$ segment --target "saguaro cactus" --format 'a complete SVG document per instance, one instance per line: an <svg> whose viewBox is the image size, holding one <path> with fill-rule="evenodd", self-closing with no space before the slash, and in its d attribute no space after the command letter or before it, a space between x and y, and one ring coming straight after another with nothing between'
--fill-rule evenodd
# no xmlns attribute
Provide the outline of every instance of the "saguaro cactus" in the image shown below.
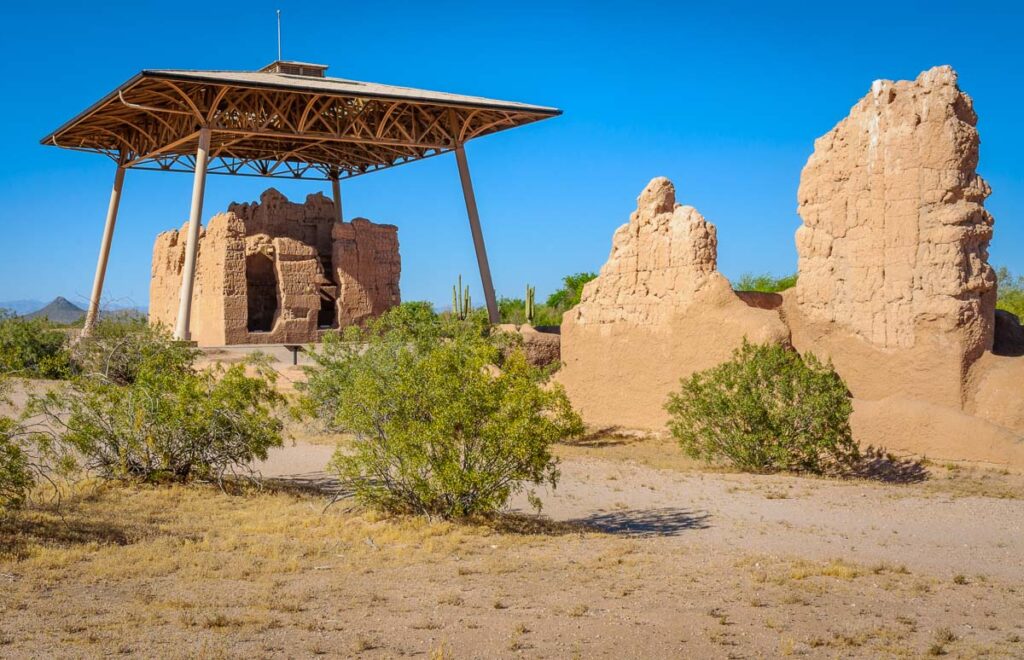
<svg viewBox="0 0 1024 660"><path fill-rule="evenodd" d="M472 310L469 286L467 285L463 290L461 274L458 277L458 281L457 285L453 286L452 295L452 313L462 320L467 319Z"/></svg>
<svg viewBox="0 0 1024 660"><path fill-rule="evenodd" d="M535 288L527 284L526 288L525 305L525 319L528 324L533 325L535 317Z"/></svg>

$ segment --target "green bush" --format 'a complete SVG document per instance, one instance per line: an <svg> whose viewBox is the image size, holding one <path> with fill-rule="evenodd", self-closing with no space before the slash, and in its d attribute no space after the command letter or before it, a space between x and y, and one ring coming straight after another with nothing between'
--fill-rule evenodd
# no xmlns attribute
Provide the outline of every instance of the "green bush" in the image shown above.
<svg viewBox="0 0 1024 660"><path fill-rule="evenodd" d="M34 474L21 441L24 435L23 430L16 420L0 414L0 515L17 508L22 504L26 495L34 483ZM4 374L0 372L0 402L6 401L7 387Z"/></svg>
<svg viewBox="0 0 1024 660"><path fill-rule="evenodd" d="M80 347L84 372L73 378L64 389L33 398L29 409L43 417L56 432L49 446L54 452L81 462L76 466L104 478L137 478L149 481L221 480L228 472L244 469L254 459L266 459L268 448L281 445L282 422L274 413L283 400L273 387L274 375L264 361L198 370L194 367L196 351L139 322L115 327L103 326ZM256 375L246 375L247 366Z"/></svg>
<svg viewBox="0 0 1024 660"><path fill-rule="evenodd" d="M146 319L123 317L101 319L95 325L89 337L81 339L73 350L73 361L78 372L118 385L128 385L134 382L141 370L146 369L153 371L165 369L173 373L188 372L200 352L188 343L170 340L166 329L150 325Z"/></svg>
<svg viewBox="0 0 1024 660"><path fill-rule="evenodd" d="M30 377L59 379L68 377L71 373L71 366L68 348L68 337L66 332L53 328L47 321L40 319L29 319L13 316L0 309L0 371Z"/></svg>
<svg viewBox="0 0 1024 660"><path fill-rule="evenodd" d="M849 423L852 406L847 388L830 365L823 365L810 353L803 360L796 352L778 345L753 345L745 341L731 360L682 380L680 391L670 395L666 408L670 415L669 429L688 455L711 462L724 460L743 470L758 472L787 471L818 473L841 473L853 467L859 458L858 448L852 438Z"/></svg>
<svg viewBox="0 0 1024 660"><path fill-rule="evenodd" d="M13 419L0 416L0 515L17 508L22 504L26 495L34 483L34 476L30 468L27 454L17 441L17 427Z"/></svg>
<svg viewBox="0 0 1024 660"><path fill-rule="evenodd" d="M755 275L748 273L742 275L733 288L738 291L752 291L768 293L776 293L786 290L795 286L797 279L797 275L793 274L777 278L769 274Z"/></svg>
<svg viewBox="0 0 1024 660"><path fill-rule="evenodd" d="M1024 323L1024 275L1014 276L1006 266L997 269L997 308L1004 310L1016 315Z"/></svg>
<svg viewBox="0 0 1024 660"><path fill-rule="evenodd" d="M534 326L557 326L561 324L564 313L580 302L584 285L597 277L597 273L587 272L582 272L563 277L563 286L548 297L544 305L535 304L535 313ZM526 322L524 299L503 297L498 300L501 323L512 323L520 325Z"/></svg>
<svg viewBox="0 0 1024 660"><path fill-rule="evenodd" d="M523 298L510 298L502 297L497 300L501 322L519 325L526 323L525 302ZM553 308L547 305L535 305L535 316L533 326L556 326L561 324L563 310Z"/></svg>
<svg viewBox="0 0 1024 660"><path fill-rule="evenodd" d="M546 305L564 312L580 303L584 285L597 278L597 274L592 272L580 272L563 277L563 286L550 295L546 301Z"/></svg>
<svg viewBox="0 0 1024 660"><path fill-rule="evenodd" d="M389 312L363 329L349 329L343 338L328 336L315 354L304 396L304 406L333 431L353 434L352 447L338 449L329 466L361 503L393 512L453 518L494 512L504 506L513 493L521 491L526 484L556 483L558 471L548 447L557 440L579 434L583 427L561 388L544 386L542 372L528 365L521 351L502 351L503 333L489 336L485 319L461 321L446 315L413 319L400 309Z"/></svg>

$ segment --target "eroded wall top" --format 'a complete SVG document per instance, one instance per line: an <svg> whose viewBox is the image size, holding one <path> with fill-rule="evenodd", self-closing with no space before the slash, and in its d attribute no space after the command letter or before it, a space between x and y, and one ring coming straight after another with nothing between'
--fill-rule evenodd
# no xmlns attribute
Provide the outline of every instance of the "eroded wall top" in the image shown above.
<svg viewBox="0 0 1024 660"><path fill-rule="evenodd" d="M796 293L799 309L809 320L836 323L879 348L911 348L925 335L959 335L965 353L975 357L992 345L995 276L986 259L994 219L982 206L991 189L976 173L979 140L972 100L957 87L957 75L948 65L925 71L915 81L875 81L869 93L853 107L848 117L815 142L815 149L802 172L797 201L803 224L795 234L800 267Z"/></svg>
<svg viewBox="0 0 1024 660"><path fill-rule="evenodd" d="M585 286L580 305L573 309L578 324L595 324L625 321L641 324L659 323L671 312L671 308L691 304L696 293L708 285L710 280L721 277L716 271L717 251L716 229L694 207L676 204L674 184L666 178L659 177L652 180L638 197L637 208L631 215L629 221L614 233L610 255L597 278Z"/></svg>

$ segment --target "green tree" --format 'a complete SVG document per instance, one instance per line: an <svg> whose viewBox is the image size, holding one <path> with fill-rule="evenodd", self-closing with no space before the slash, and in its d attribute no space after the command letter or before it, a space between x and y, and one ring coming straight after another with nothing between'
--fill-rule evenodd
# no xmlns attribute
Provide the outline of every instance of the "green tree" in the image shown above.
<svg viewBox="0 0 1024 660"><path fill-rule="evenodd" d="M329 466L361 503L388 511L454 518L494 512L528 484L557 483L557 462L550 452L552 442L582 433L582 424L560 386L545 386L543 372L530 366L520 350L502 351L503 334L481 332L479 323L444 316L403 325L389 312L363 329L349 329L343 337L328 337L313 356L316 366L310 369L302 404L331 430L353 434L352 446L338 449Z"/></svg>
<svg viewBox="0 0 1024 660"><path fill-rule="evenodd" d="M725 461L743 470L758 472L787 471L819 473L846 471L855 465L859 456L858 447L852 438L849 422L852 406L848 390L831 365L824 365L811 353L803 359L796 352L780 345L754 345L745 341L729 361L683 379L680 390L669 397L666 408L670 415L669 429L688 455L711 462Z"/></svg>
<svg viewBox="0 0 1024 660"><path fill-rule="evenodd" d="M1016 276L1004 265L997 270L997 308L1015 314L1024 323L1024 275Z"/></svg>
<svg viewBox="0 0 1024 660"><path fill-rule="evenodd" d="M783 291L795 286L797 279L797 274L792 274L787 276L775 277L769 274L754 275L749 273L744 273L735 284L733 288L738 291L752 291L768 293L774 293Z"/></svg>
<svg viewBox="0 0 1024 660"><path fill-rule="evenodd" d="M592 272L582 272L568 275L563 278L563 286L550 295L546 301L547 306L557 309L563 312L571 308L580 303L584 285L597 278L597 274Z"/></svg>

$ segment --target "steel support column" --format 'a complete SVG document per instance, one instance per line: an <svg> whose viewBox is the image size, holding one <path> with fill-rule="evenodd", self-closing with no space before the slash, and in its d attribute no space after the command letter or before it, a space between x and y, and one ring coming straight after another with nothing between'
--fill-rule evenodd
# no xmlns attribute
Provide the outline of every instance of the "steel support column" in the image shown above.
<svg viewBox="0 0 1024 660"><path fill-rule="evenodd" d="M199 232L201 225L201 221L210 138L210 128L202 127L199 132L199 142L196 156L190 216L179 303L179 308L174 335L177 340L190 340L190 317L195 274Z"/></svg>
<svg viewBox="0 0 1024 660"><path fill-rule="evenodd" d="M115 228L125 172L125 168L119 164L115 173L114 182L109 202L92 291L82 333L83 337L90 334L97 320L98 316L113 233Z"/></svg>
<svg viewBox="0 0 1024 660"><path fill-rule="evenodd" d="M333 197L338 223L343 222L343 216L341 194L340 182L337 175L332 175L331 180Z"/></svg>
<svg viewBox="0 0 1024 660"><path fill-rule="evenodd" d="M492 324L498 323L500 319L482 232L480 224L478 210L467 161L463 146L461 144L456 147L455 152L471 230L483 288L489 319Z"/></svg>

